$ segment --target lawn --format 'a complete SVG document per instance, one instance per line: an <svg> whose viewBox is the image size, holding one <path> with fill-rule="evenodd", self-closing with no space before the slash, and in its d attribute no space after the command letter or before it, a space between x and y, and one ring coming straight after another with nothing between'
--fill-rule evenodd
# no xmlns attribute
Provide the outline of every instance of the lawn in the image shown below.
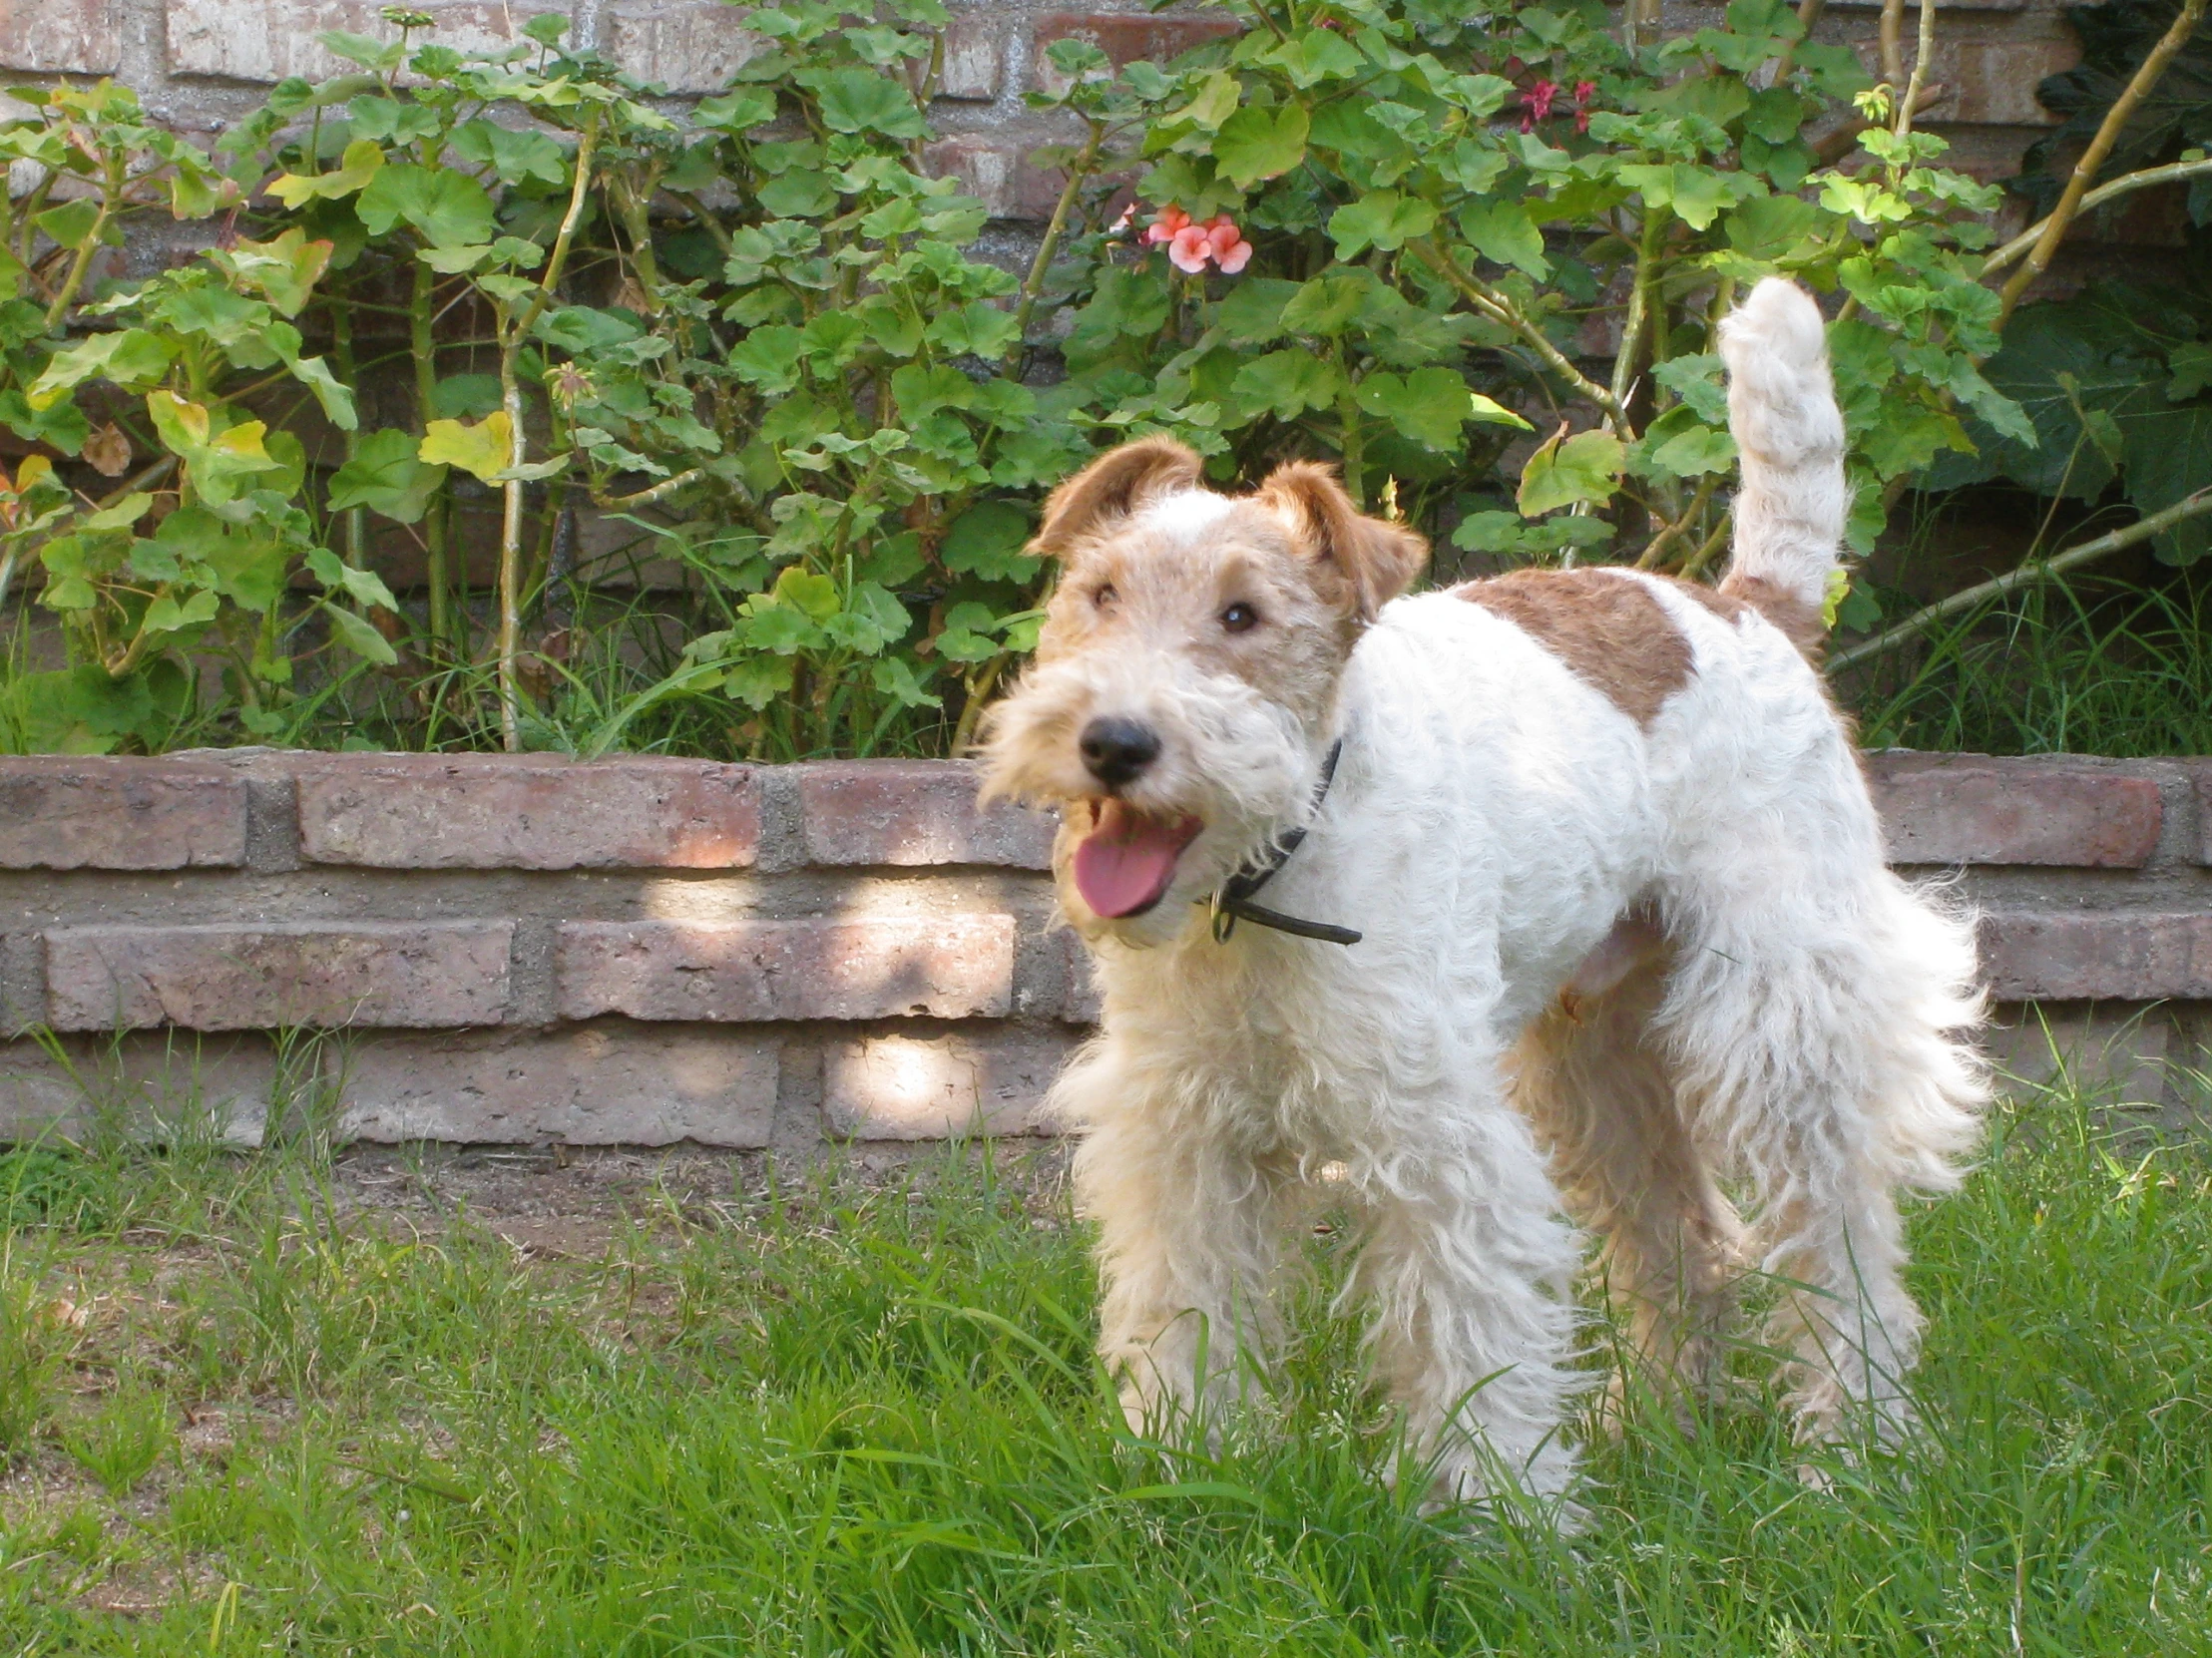
<svg viewBox="0 0 2212 1658"><path fill-rule="evenodd" d="M2062 1093L2007 1110L1966 1195L1917 1218L1917 1286L1933 1317L1920 1383L1930 1441L1908 1463L1832 1464L1827 1488L1804 1481L1745 1353L1745 1391L1687 1436L1652 1411L1589 1459L1586 1531L1566 1544L1507 1523L1424 1518L1375 1481L1394 1441L1352 1377L1353 1333L1314 1314L1266 1423L1206 1466L1131 1443L1087 1359L1091 1271L1052 1163L950 1156L901 1177L852 1171L780 1191L727 1163L628 1185L618 1213L528 1249L453 1206L434 1166L272 1152L18 1151L0 1158L10 1209L0 1310L0 1652L1421 1654L2179 1653L2212 1651L2212 1161L2203 1144L2111 1135L2087 1101ZM1314 1239L1324 1282L1343 1236Z"/></svg>

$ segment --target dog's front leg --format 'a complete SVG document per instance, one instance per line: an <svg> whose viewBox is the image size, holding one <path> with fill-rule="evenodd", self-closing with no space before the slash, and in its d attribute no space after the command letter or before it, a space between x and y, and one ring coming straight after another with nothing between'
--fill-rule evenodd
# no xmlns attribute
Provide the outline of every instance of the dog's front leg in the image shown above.
<svg viewBox="0 0 2212 1658"><path fill-rule="evenodd" d="M1396 1104L1385 1113L1392 1156L1352 1170L1374 1211L1354 1287L1372 1302L1371 1344L1378 1372L1406 1412L1411 1447L1433 1469L1436 1497L1472 1501L1515 1488L1548 1501L1561 1496L1573 1472L1573 1454L1560 1439L1561 1420L1584 1378L1570 1368L1577 1317L1567 1293L1579 1252L1542 1158L1523 1120L1505 1104L1502 1090L1480 1096Z"/></svg>
<svg viewBox="0 0 2212 1658"><path fill-rule="evenodd" d="M1074 1165L1078 1204L1100 1227L1099 1255L1103 1282L1100 1352L1120 1383L1122 1406L1132 1428L1141 1433L1179 1437L1197 1420L1209 1443L1217 1443L1221 1415L1259 1377L1276 1327L1268 1292L1277 1257L1270 1212L1280 1181L1255 1160L1151 1106L1140 1096L1123 1095L1109 1112L1097 1116Z"/></svg>

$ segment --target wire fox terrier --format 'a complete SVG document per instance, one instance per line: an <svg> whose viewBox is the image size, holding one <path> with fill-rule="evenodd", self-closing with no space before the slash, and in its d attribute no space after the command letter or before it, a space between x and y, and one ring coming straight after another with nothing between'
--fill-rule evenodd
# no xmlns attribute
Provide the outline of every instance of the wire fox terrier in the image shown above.
<svg viewBox="0 0 2212 1658"><path fill-rule="evenodd" d="M1911 1421L1903 1386L1922 1320L1904 1285L1899 1189L1955 1186L1987 1089L1969 1038L1982 1014L1970 927L1894 877L1849 732L1811 662L1847 507L1842 435L1817 307L1799 288L1768 278L1722 326L1733 432L1742 454L1731 573L1716 589L1615 568L1523 572L1403 599L1427 552L1413 531L1359 514L1328 468L1291 462L1243 497L1205 491L1193 452L1159 438L1111 451L1052 495L1033 549L1065 562L1034 664L988 726L986 792L1060 807L1054 866L1061 909L1095 953L1104 1028L1056 1082L1051 1105L1084 1135L1074 1168L1080 1202L1101 1226L1102 1346L1133 1425L1229 1403L1278 1331L1270 1291L1321 1171L1364 1212L1364 1240L1347 1293L1370 1311L1369 1352L1445 1501L1520 1490L1556 1500L1573 1472L1561 1423L1585 1381L1570 1290L1583 1225L1603 1235L1606 1276L1655 1379L1684 1388L1716 1379L1740 1261L1781 1281L1775 1331L1804 1437L1839 1438L1862 1415L1891 1440ZM1715 1177L1743 1179L1755 1204L1742 1224Z"/></svg>

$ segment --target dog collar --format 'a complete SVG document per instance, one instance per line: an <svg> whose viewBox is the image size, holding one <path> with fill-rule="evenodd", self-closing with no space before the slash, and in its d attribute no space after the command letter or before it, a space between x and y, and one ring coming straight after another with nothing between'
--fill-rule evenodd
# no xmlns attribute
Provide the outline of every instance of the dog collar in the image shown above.
<svg viewBox="0 0 2212 1658"><path fill-rule="evenodd" d="M1239 919L1261 927L1344 946L1360 943L1364 934L1348 928L1296 918L1252 902L1252 897L1285 866L1308 832L1309 825L1292 828L1270 841L1266 860L1260 867L1239 869L1211 897L1211 931L1217 944L1229 940ZM1311 806L1316 815L1330 788L1344 743L1341 737L1334 742L1325 759Z"/></svg>

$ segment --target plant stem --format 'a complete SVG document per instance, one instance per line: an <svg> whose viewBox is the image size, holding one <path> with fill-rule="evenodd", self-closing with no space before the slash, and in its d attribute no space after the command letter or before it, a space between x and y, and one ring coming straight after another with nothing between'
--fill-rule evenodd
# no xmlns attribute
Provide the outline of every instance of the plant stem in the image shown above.
<svg viewBox="0 0 2212 1658"><path fill-rule="evenodd" d="M1732 524L1732 514L1724 513L1719 523L1701 546L1682 566L1676 574L1682 580L1694 580L1727 544Z"/></svg>
<svg viewBox="0 0 2212 1658"><path fill-rule="evenodd" d="M113 214L110 201L105 195L96 221L86 240L78 247L66 278L54 296L45 318L45 327L50 330L60 325L83 282L93 254L101 243L101 235Z"/></svg>
<svg viewBox="0 0 2212 1658"><path fill-rule="evenodd" d="M1653 539L1637 562L1636 568L1646 570L1658 568L1666 551L1685 534L1703 513L1719 481L1719 474L1708 473L1700 482L1689 504L1680 517L1666 527Z"/></svg>
<svg viewBox="0 0 2212 1658"><path fill-rule="evenodd" d="M526 337L552 301L582 215L589 188L592 158L597 145L601 112L595 107L589 114L581 131L570 200L537 294L530 308L518 322L515 332L517 339Z"/></svg>
<svg viewBox="0 0 2212 1658"><path fill-rule="evenodd" d="M1089 122L1090 135L1080 156L1071 169L1022 287L1015 315L1016 326L1011 343L999 366L1002 376L1015 377L1015 367L1026 349L1027 333L1034 309L1069 219L1078 191L1094 170L1106 133L1104 124L1094 119Z"/></svg>
<svg viewBox="0 0 2212 1658"><path fill-rule="evenodd" d="M1408 244L1409 248L1485 315L1518 333L1549 368L1562 377L1574 390L1616 423L1616 431L1626 425L1622 412L1606 389L1589 379L1546 336L1534 321L1523 315L1507 296L1497 293L1461 267L1432 238Z"/></svg>
<svg viewBox="0 0 2212 1658"><path fill-rule="evenodd" d="M2207 0L2184 0L2171 26L2141 63L2120 96L2108 110L2093 139L2076 164L2059 201L2018 270L2007 280L2000 294L1999 329L2006 321L2026 288L2046 269L2079 209L2092 180L2103 165L2134 111L2160 80L2171 61L2192 36L2204 16Z"/></svg>
<svg viewBox="0 0 2212 1658"><path fill-rule="evenodd" d="M2204 177L2212 177L2212 158L2175 163L2126 174L2084 195L2077 206L2076 216L2096 208L2113 200L2142 189ZM1984 277L1994 275L2033 247L2051 220L2046 216L1989 255L1982 270Z"/></svg>
<svg viewBox="0 0 2212 1658"><path fill-rule="evenodd" d="M1934 50L1935 26L1938 8L1937 0L1919 0L1920 19L1915 61L1907 87L1894 112L1894 133L1901 138L1910 134Z"/></svg>
<svg viewBox="0 0 2212 1658"><path fill-rule="evenodd" d="M1812 30L1825 12L1827 0L1800 0L1797 16L1803 32L1797 41L1788 43L1774 61L1773 72L1767 83L1769 87L1780 86L1793 70L1795 53L1799 44L1810 36Z"/></svg>
<svg viewBox="0 0 2212 1658"><path fill-rule="evenodd" d="M2212 488L2208 488L2132 525L2037 561L2032 561L1920 610L1896 626L1830 657L1827 670L1833 672L1877 656L1922 633L1940 622L2023 588L2056 577L2150 539L2177 524L2212 511Z"/></svg>
<svg viewBox="0 0 2212 1658"><path fill-rule="evenodd" d="M1345 388L1337 400L1340 425L1340 469L1344 486L1355 508L1364 512L1366 507L1364 479L1364 431L1357 400L1356 390L1344 368L1341 349L1337 354L1337 368Z"/></svg>
<svg viewBox="0 0 2212 1658"><path fill-rule="evenodd" d="M1879 26L1879 37L1883 80L1890 86L1893 99L1897 96L1905 77L1902 42L1902 27L1904 0L1885 0Z"/></svg>
<svg viewBox="0 0 2212 1658"><path fill-rule="evenodd" d="M519 691L516 673L520 625L520 589L525 487L522 479L511 477L504 483L502 531L498 573L497 672L504 746L509 753L520 752ZM517 363L522 333L517 327L507 331L500 348L499 365L503 409L510 423L509 470L518 471L527 464L527 437Z"/></svg>
<svg viewBox="0 0 2212 1658"><path fill-rule="evenodd" d="M1652 317L1651 293L1667 220L1665 210L1646 206L1622 335L1615 357L1610 393L1613 406L1619 413L1614 418L1615 435L1627 443L1635 439L1625 414L1637 377L1646 332Z"/></svg>
<svg viewBox="0 0 2212 1658"><path fill-rule="evenodd" d="M654 505L703 476L703 468L692 468L664 480L657 484L629 495L614 497L594 496L594 504L606 510L619 511L635 509Z"/></svg>
<svg viewBox="0 0 2212 1658"><path fill-rule="evenodd" d="M435 273L419 259L415 262L409 310L410 335L415 374L418 438L425 436L433 413L437 373L433 321ZM452 643L447 546L448 520L445 491L441 488L437 498L430 502L423 523L426 562L425 579L428 590L428 629L434 645L442 650Z"/></svg>
<svg viewBox="0 0 2212 1658"><path fill-rule="evenodd" d="M332 352L339 377L349 388L358 384L358 372L348 297L332 294L329 309L332 332ZM346 563L356 568L363 567L366 539L365 508L357 506L345 512ZM357 425L341 434L344 460L351 464L358 456L360 437Z"/></svg>

